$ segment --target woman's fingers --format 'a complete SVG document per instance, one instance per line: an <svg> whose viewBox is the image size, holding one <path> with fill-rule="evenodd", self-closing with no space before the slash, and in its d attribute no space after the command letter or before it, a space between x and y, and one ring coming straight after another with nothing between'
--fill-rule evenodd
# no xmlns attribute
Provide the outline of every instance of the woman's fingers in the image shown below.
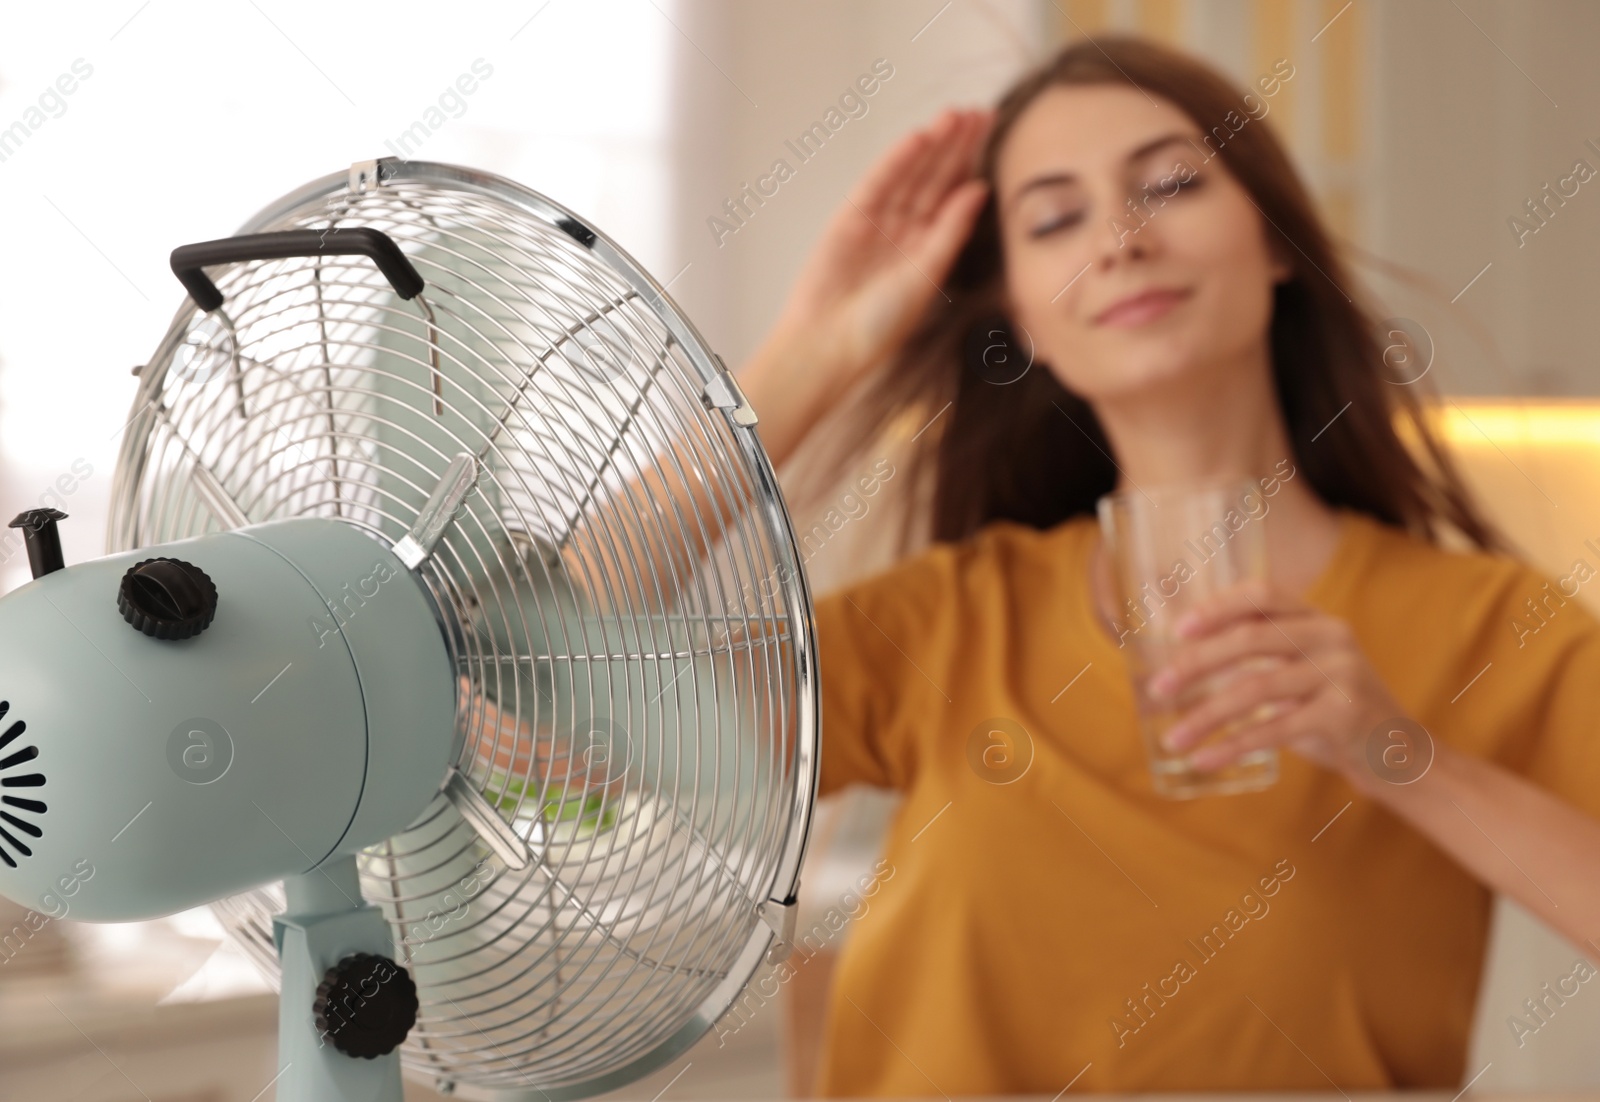
<svg viewBox="0 0 1600 1102"><path fill-rule="evenodd" d="M880 224L890 219L904 204L905 194L919 185L921 175L930 159L938 154L937 139L942 130L954 120L954 112L945 112L931 126L912 131L903 136L883 155L876 161L849 194L847 207L853 205L859 213Z"/></svg>
<svg viewBox="0 0 1600 1102"><path fill-rule="evenodd" d="M951 195L932 227L908 250L890 249L875 272L859 284L847 298L841 317L847 319L844 329L844 345L852 362L863 365L879 362L911 331L930 299L940 293L940 286L969 234L972 223L981 207L987 189L981 181L970 181Z"/></svg>
<svg viewBox="0 0 1600 1102"><path fill-rule="evenodd" d="M947 108L924 130L927 140L918 163L908 167L903 186L895 192L895 202L888 214L888 220L897 227L911 220L922 193L928 189L939 165L949 154L963 127L964 112Z"/></svg>
<svg viewBox="0 0 1600 1102"><path fill-rule="evenodd" d="M906 227L931 217L950 190L971 174L977 150L990 124L993 112L946 109L927 126L905 135L873 165L850 195L845 211L862 215L898 244Z"/></svg>
<svg viewBox="0 0 1600 1102"><path fill-rule="evenodd" d="M956 112L944 111L931 125L903 136L869 170L836 211L796 284L797 300L809 309L840 301L872 281L906 265L908 256L928 277L911 273L919 282L938 281L961 241L971 224L974 198L969 190L947 205L961 185L961 176L970 174L970 159L975 140L987 124L987 112ZM908 221L908 203L937 176L935 207L920 222ZM928 265L941 266L936 275Z"/></svg>
<svg viewBox="0 0 1600 1102"><path fill-rule="evenodd" d="M933 217L948 194L973 174L978 152L992 119L992 113L987 111L963 111L947 138L938 145L917 188L909 197L903 217L912 224L923 222Z"/></svg>
<svg viewBox="0 0 1600 1102"><path fill-rule="evenodd" d="M1257 615L1274 617L1307 610L1309 606L1302 600L1293 596L1269 579L1251 578L1203 598L1176 622L1173 629L1180 637L1192 637L1209 633L1232 621Z"/></svg>
<svg viewBox="0 0 1600 1102"><path fill-rule="evenodd" d="M1153 673L1148 690L1158 697L1177 697L1192 683L1253 655L1294 655L1319 651L1336 637L1339 629L1320 613L1309 609L1298 614L1288 613L1269 617L1257 616L1231 623L1206 636L1182 640L1170 651L1167 664Z"/></svg>
<svg viewBox="0 0 1600 1102"><path fill-rule="evenodd" d="M919 277L935 284L929 290L930 295L944 279L971 233L972 227L988 194L988 186L983 180L972 179L962 184L948 194L924 237L915 246L916 265L920 270Z"/></svg>
<svg viewBox="0 0 1600 1102"><path fill-rule="evenodd" d="M917 186L937 148L932 136L939 123L933 127L913 131L900 138L865 174L834 212L800 282L806 293L824 299L837 296L840 290L858 283L885 254L891 255L900 230L900 214L907 191Z"/></svg>
<svg viewBox="0 0 1600 1102"><path fill-rule="evenodd" d="M1243 673L1212 692L1185 713L1162 737L1162 744L1170 751L1182 750L1205 740L1214 731L1232 723L1253 724L1273 718L1263 713L1269 704L1275 714L1284 711L1283 702L1302 700L1318 690L1326 682L1308 662L1284 660L1277 663L1272 668L1252 673Z"/></svg>
<svg viewBox="0 0 1600 1102"><path fill-rule="evenodd" d="M1317 731L1311 711L1298 705L1248 727L1238 733L1196 750L1187 756L1189 761L1196 770L1207 771L1218 769L1255 750L1290 744Z"/></svg>
<svg viewBox="0 0 1600 1102"><path fill-rule="evenodd" d="M939 287L967 238L987 192L983 182L970 179L973 153L989 125L989 112L943 112L931 125L901 137L864 175L837 210L798 276L775 330L780 349L795 334L806 350L805 361L825 363L829 388L846 388L861 372L893 352Z"/></svg>

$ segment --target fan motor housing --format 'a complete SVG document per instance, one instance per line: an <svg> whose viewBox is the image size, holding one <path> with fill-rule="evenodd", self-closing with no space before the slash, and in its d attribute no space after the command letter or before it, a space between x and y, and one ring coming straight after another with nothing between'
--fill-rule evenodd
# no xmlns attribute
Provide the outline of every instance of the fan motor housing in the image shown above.
<svg viewBox="0 0 1600 1102"><path fill-rule="evenodd" d="M452 749L456 687L432 603L414 577L384 544L339 521L303 517L184 540L65 567L36 579L0 599L0 694L27 729L14 743L35 746L27 787L0 788L47 809L28 818L38 835L7 829L29 851L0 869L0 895L47 913L108 922L157 917L313 868L404 830L439 790ZM119 608L119 584L131 566L156 556L176 559L201 569L218 590L214 619L190 639L156 638L132 627Z"/></svg>

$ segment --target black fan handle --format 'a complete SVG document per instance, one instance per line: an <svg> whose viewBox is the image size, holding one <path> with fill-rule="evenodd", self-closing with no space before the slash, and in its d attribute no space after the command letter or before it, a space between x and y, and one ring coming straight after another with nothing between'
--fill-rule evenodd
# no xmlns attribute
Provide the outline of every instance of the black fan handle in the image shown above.
<svg viewBox="0 0 1600 1102"><path fill-rule="evenodd" d="M171 255L171 268L196 304L208 314L224 304L224 297L203 269L207 266L251 261L334 255L358 255L370 258L402 299L409 300L420 294L427 284L393 239L379 230L364 227L326 230L307 229L243 235L178 247Z"/></svg>

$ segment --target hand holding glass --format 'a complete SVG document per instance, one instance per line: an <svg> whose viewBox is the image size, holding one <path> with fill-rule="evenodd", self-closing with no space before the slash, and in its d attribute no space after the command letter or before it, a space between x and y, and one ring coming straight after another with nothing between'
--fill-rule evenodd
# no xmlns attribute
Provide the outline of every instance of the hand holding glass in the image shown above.
<svg viewBox="0 0 1600 1102"><path fill-rule="evenodd" d="M1257 749L1214 771L1200 771L1189 763L1188 754L1265 716L1256 714L1220 727L1199 743L1175 753L1161 746L1160 737L1200 700L1235 677L1273 659L1241 663L1190 684L1176 696L1159 697L1149 692L1149 683L1183 643L1174 628L1181 616L1205 597L1250 578L1267 577L1264 522L1269 508L1260 488L1250 478L1132 489L1104 496L1097 505L1117 602L1119 643L1125 650L1155 792L1173 799L1251 791L1271 786L1278 777L1278 751L1274 748Z"/></svg>

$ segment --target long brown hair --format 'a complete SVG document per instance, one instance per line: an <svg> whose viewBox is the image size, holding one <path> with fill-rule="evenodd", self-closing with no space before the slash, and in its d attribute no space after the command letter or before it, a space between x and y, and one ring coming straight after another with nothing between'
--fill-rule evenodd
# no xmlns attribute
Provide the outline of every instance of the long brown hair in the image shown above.
<svg viewBox="0 0 1600 1102"><path fill-rule="evenodd" d="M1323 502L1346 506L1438 542L1443 521L1481 549L1505 550L1505 540L1481 514L1424 417L1418 380L1395 378L1380 343L1375 314L1353 299L1353 283L1286 152L1263 120L1253 117L1235 130L1224 121L1242 119L1248 101L1225 77L1188 55L1134 37L1110 36L1078 40L1020 79L1001 99L979 165L991 194L942 289L902 349L864 388L859 401L844 418L826 475L841 475L896 420L928 424L910 447L911 482L928 496L931 539L960 540L992 521L1008 520L1044 529L1094 509L1096 500L1113 489L1116 473L1109 442L1090 405L1038 363L1015 380L1014 364L1030 354L1002 315L1003 264L994 185L997 153L1019 117L1042 92L1059 85L1130 84L1181 108L1203 132L1224 138L1217 153L1262 213L1269 237L1293 271L1275 290L1269 337L1276 392L1297 465ZM1415 436L1415 452L1403 443L1397 419ZM901 549L910 542L912 513L907 511Z"/></svg>

